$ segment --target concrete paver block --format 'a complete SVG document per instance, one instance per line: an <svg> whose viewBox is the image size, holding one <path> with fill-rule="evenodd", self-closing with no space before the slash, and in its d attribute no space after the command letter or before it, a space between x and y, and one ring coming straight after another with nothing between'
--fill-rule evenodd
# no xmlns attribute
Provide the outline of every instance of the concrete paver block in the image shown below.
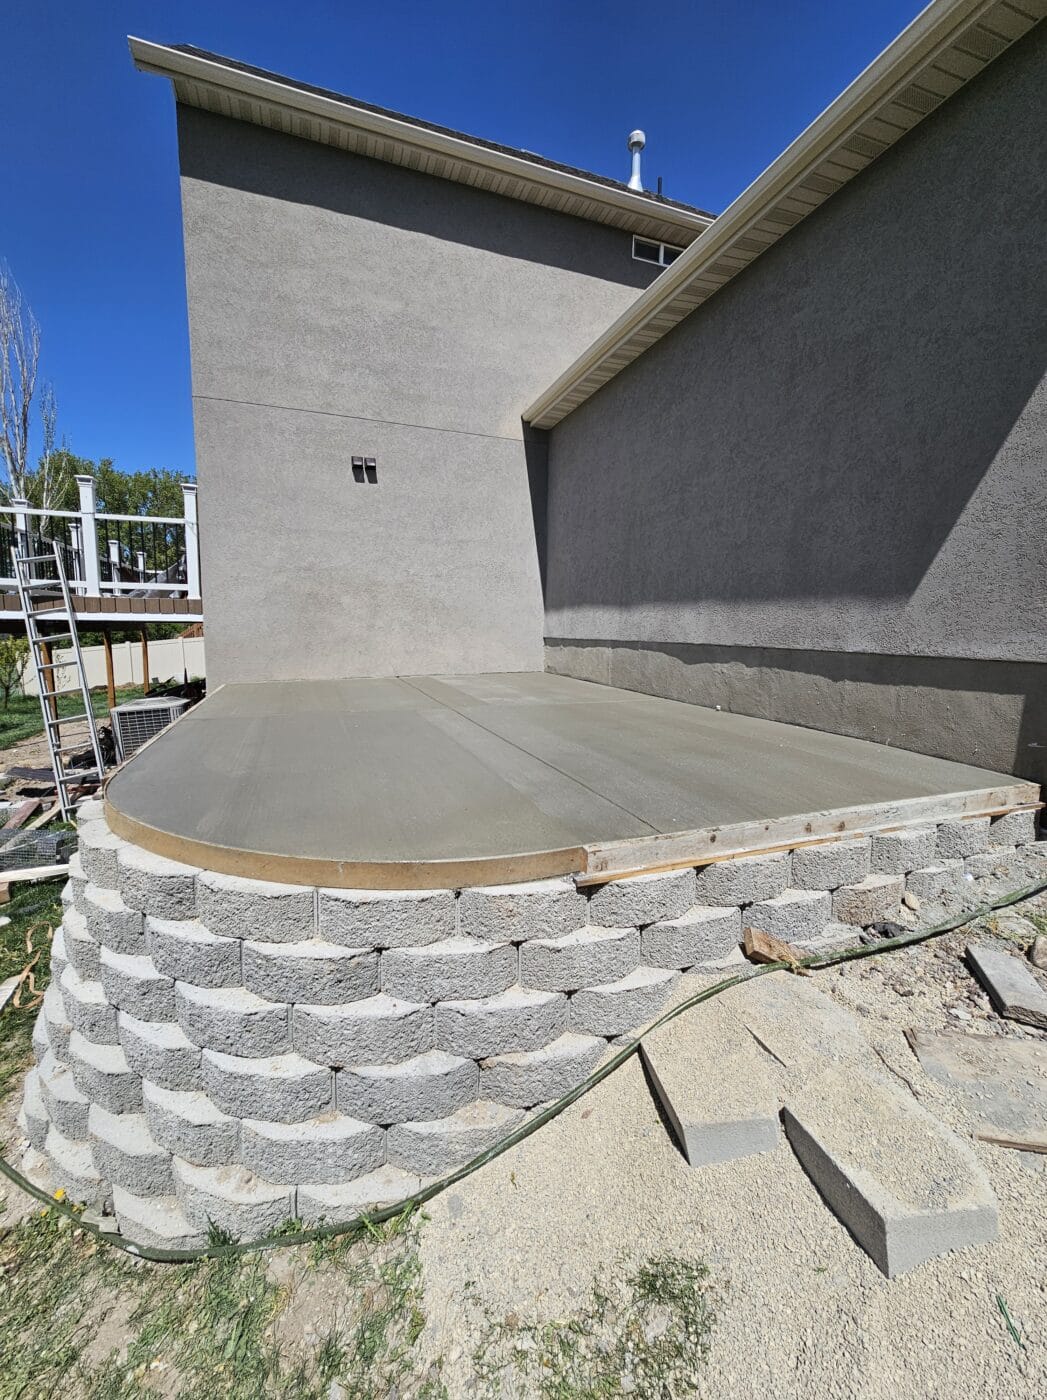
<svg viewBox="0 0 1047 1400"><path fill-rule="evenodd" d="M389 1128L386 1143L388 1160L393 1165L424 1177L438 1177L463 1165L498 1142L522 1122L525 1115L523 1110L481 1100L467 1105L453 1114L437 1120L399 1124Z"/></svg>
<svg viewBox="0 0 1047 1400"><path fill-rule="evenodd" d="M744 905L778 896L790 885L791 871L791 857L789 852L764 854L727 859L699 868L696 877L694 902L701 905Z"/></svg>
<svg viewBox="0 0 1047 1400"><path fill-rule="evenodd" d="M481 998L496 995L517 982L518 956L516 947L509 943L494 943L477 939L456 937L415 949L393 949L381 955L382 991L389 995L418 1003L429 1003L455 999Z"/></svg>
<svg viewBox="0 0 1047 1400"><path fill-rule="evenodd" d="M556 939L534 939L520 947L520 982L522 986L554 991L572 991L589 986L601 985L618 980L640 965L640 934L635 928L586 926Z"/></svg>
<svg viewBox="0 0 1047 1400"><path fill-rule="evenodd" d="M174 1164L176 1196L192 1228L206 1232L212 1224L235 1238L255 1237L270 1233L297 1216L295 1188L266 1182L241 1166L199 1167L175 1157Z"/></svg>
<svg viewBox="0 0 1047 1400"><path fill-rule="evenodd" d="M234 1117L294 1123L318 1116L334 1105L334 1074L328 1067L318 1065L293 1052L262 1059L246 1058L204 1049L202 1057L202 1070L205 1090L218 1108Z"/></svg>
<svg viewBox="0 0 1047 1400"><path fill-rule="evenodd" d="M64 940L67 959L81 978L87 981L97 981L100 956L100 945L89 931L85 917L74 907L66 911L63 917Z"/></svg>
<svg viewBox="0 0 1047 1400"><path fill-rule="evenodd" d="M353 1064L391 1064L406 1060L435 1047L435 1013L431 1005L405 1001L381 993L343 1006L293 1005L291 1013L292 1042L294 1050L316 1063L340 1069Z"/></svg>
<svg viewBox="0 0 1047 1400"><path fill-rule="evenodd" d="M641 926L678 917L695 903L695 880L693 868L681 870L646 874L613 881L594 889L589 900L588 913L582 922L609 928L620 928L632 925Z"/></svg>
<svg viewBox="0 0 1047 1400"><path fill-rule="evenodd" d="M99 1044L118 1044L117 1013L100 982L82 980L72 965L67 965L58 983L66 1016L71 1026L88 1039Z"/></svg>
<svg viewBox="0 0 1047 1400"><path fill-rule="evenodd" d="M89 820L80 825L78 831L78 848L79 864L87 880L97 886L115 890L118 885L118 868L117 853L126 845L110 831L104 820Z"/></svg>
<svg viewBox="0 0 1047 1400"><path fill-rule="evenodd" d="M374 996L379 990L379 954L373 950L330 943L315 938L296 943L268 943L243 940L243 982L249 990L272 1001L300 1002L315 1005L344 1003Z"/></svg>
<svg viewBox="0 0 1047 1400"><path fill-rule="evenodd" d="M931 902L939 900L947 893L955 892L962 884L964 872L963 861L958 859L942 862L936 862L928 866L914 870L906 877L906 889L925 901Z"/></svg>
<svg viewBox="0 0 1047 1400"><path fill-rule="evenodd" d="M320 889L318 898L319 936L328 941L351 947L386 948L419 947L453 937L456 931L456 893L450 889L412 891L393 890Z"/></svg>
<svg viewBox="0 0 1047 1400"><path fill-rule="evenodd" d="M866 876L870 869L871 842L868 837L855 837L817 845L795 848L791 854L790 887L795 889L818 890L833 890L844 884L856 883Z"/></svg>
<svg viewBox="0 0 1047 1400"><path fill-rule="evenodd" d="M129 1066L144 1079L170 1090L192 1091L202 1089L201 1048L189 1040L179 1024L172 1022L146 1022L122 1010L118 1015L118 1035Z"/></svg>
<svg viewBox="0 0 1047 1400"><path fill-rule="evenodd" d="M315 1119L293 1124L273 1123L245 1119L241 1126L240 1160L244 1166L266 1180L292 1185L304 1182L335 1183L363 1175L382 1165L385 1159L385 1135L382 1129L331 1110Z"/></svg>
<svg viewBox="0 0 1047 1400"><path fill-rule="evenodd" d="M984 851L988 848L990 819L986 817L972 817L958 820L939 823L937 831L937 859L941 861L947 859L960 859Z"/></svg>
<svg viewBox="0 0 1047 1400"><path fill-rule="evenodd" d="M453 1000L440 1003L436 1008L435 1046L449 1053L478 1059L512 1050L529 1050L538 1048L555 1039L567 1029L568 1001L563 993L525 989L515 986L491 998Z"/></svg>
<svg viewBox="0 0 1047 1400"><path fill-rule="evenodd" d="M96 1103L114 1113L137 1113L142 1107L141 1077L131 1069L120 1045L98 1045L86 1039L74 1029L70 1038L68 1063L77 1087L90 1103Z"/></svg>
<svg viewBox="0 0 1047 1400"><path fill-rule="evenodd" d="M196 881L197 916L210 932L220 936L286 943L300 942L313 937L315 927L314 910L315 892L310 888L242 878L205 871Z"/></svg>
<svg viewBox="0 0 1047 1400"><path fill-rule="evenodd" d="M872 838L871 871L887 874L902 875L933 865L937 858L937 827L933 826L903 828L895 831L874 834Z"/></svg>
<svg viewBox="0 0 1047 1400"><path fill-rule="evenodd" d="M788 1095L783 1116L789 1143L826 1202L887 1277L894 1277L950 1250L992 1242L998 1235L996 1201L987 1178L973 1151L899 1086L850 1066L830 1066Z"/></svg>
<svg viewBox="0 0 1047 1400"><path fill-rule="evenodd" d="M153 1137L170 1153L200 1166L226 1165L235 1161L239 1153L240 1120L223 1113L203 1091L171 1091L144 1080L142 1088L143 1110Z"/></svg>
<svg viewBox="0 0 1047 1400"><path fill-rule="evenodd" d="M478 1070L474 1061L432 1050L396 1065L358 1066L338 1071L336 1077L337 1105L340 1111L368 1122L382 1125L447 1116L477 1097Z"/></svg>
<svg viewBox="0 0 1047 1400"><path fill-rule="evenodd" d="M49 1047L58 1060L64 1062L68 1059L70 1039L73 1028L65 1009L64 999L59 985L53 982L49 985L43 999L41 1016L46 1026Z"/></svg>
<svg viewBox="0 0 1047 1400"><path fill-rule="evenodd" d="M991 819L988 834L989 847L1018 845L1035 842L1037 835L1037 813L1033 811L1016 811Z"/></svg>
<svg viewBox="0 0 1047 1400"><path fill-rule="evenodd" d="M147 1198L126 1190L114 1183L113 1190L113 1207L121 1234L134 1243L148 1247L191 1250L204 1247L207 1243L207 1232L191 1226L175 1196Z"/></svg>
<svg viewBox="0 0 1047 1400"><path fill-rule="evenodd" d="M172 979L159 973L148 954L127 955L115 953L110 948L103 948L100 957L100 981L111 1004L118 1009L126 1011L142 1020L159 1022L175 1020L176 1012L175 985Z"/></svg>
<svg viewBox="0 0 1047 1400"><path fill-rule="evenodd" d="M832 896L832 916L835 922L864 926L889 919L896 913L905 889L905 881L902 876L875 872L856 884L840 887Z"/></svg>
<svg viewBox="0 0 1047 1400"><path fill-rule="evenodd" d="M463 934L497 942L556 937L587 923L587 899L567 877L515 884L463 889L459 899L460 930Z"/></svg>
<svg viewBox="0 0 1047 1400"><path fill-rule="evenodd" d="M242 987L202 988L179 982L174 985L178 1023L190 1041L206 1049L250 1057L277 1055L290 1049L289 1007L285 1004L271 1002Z"/></svg>
<svg viewBox="0 0 1047 1400"><path fill-rule="evenodd" d="M572 1031L595 1036L612 1037L640 1027L659 1014L680 973L659 968L639 967L617 982L578 990L570 997L570 1027Z"/></svg>
<svg viewBox="0 0 1047 1400"><path fill-rule="evenodd" d="M124 845L118 855L118 887L126 905L146 915L169 920L192 920L195 915L195 882L200 872L197 868L168 859L134 845Z"/></svg>
<svg viewBox="0 0 1047 1400"><path fill-rule="evenodd" d="M241 961L242 940L214 935L197 920L169 920L148 916L145 921L145 935L148 949L159 972L175 980L206 988L238 986L243 984Z"/></svg>
<svg viewBox="0 0 1047 1400"><path fill-rule="evenodd" d="M71 1201L92 1205L105 1205L111 1194L110 1184L101 1177L95 1166L90 1145L85 1141L75 1141L65 1138L52 1124L46 1137L44 1153L49 1162L52 1187L62 1187Z"/></svg>
<svg viewBox="0 0 1047 1400"><path fill-rule="evenodd" d="M367 1211L395 1204L417 1193L424 1183L418 1176L386 1164L374 1172L350 1182L336 1184L314 1183L299 1186L297 1196L299 1217L307 1224L316 1224L322 1220L332 1224L348 1221Z"/></svg>
<svg viewBox="0 0 1047 1400"><path fill-rule="evenodd" d="M774 898L753 903L745 912L742 925L755 927L777 938L789 941L814 937L829 923L833 912L833 901L830 893L824 890L796 889L790 888Z"/></svg>
<svg viewBox="0 0 1047 1400"><path fill-rule="evenodd" d="M607 1048L602 1038L568 1031L550 1044L534 1051L512 1052L487 1059L481 1063L479 1095L482 1099L514 1107L527 1108L559 1098L577 1085L595 1069Z"/></svg>
<svg viewBox="0 0 1047 1400"><path fill-rule="evenodd" d="M89 933L100 944L118 953L131 955L145 953L144 917L140 912L127 907L117 890L89 884L84 889L82 906Z"/></svg>
<svg viewBox="0 0 1047 1400"><path fill-rule="evenodd" d="M658 922L644 929L641 934L641 961L646 966L680 970L722 960L740 945L742 934L741 912L738 907L698 904L676 919Z"/></svg>
<svg viewBox="0 0 1047 1400"><path fill-rule="evenodd" d="M144 1114L113 1114L94 1103L88 1113L88 1135L94 1162L100 1177L129 1191L136 1190L147 1196L165 1196L173 1191L171 1156L153 1137Z"/></svg>
<svg viewBox="0 0 1047 1400"><path fill-rule="evenodd" d="M1000 1014L1010 1019L1041 1028L1047 1028L1047 992L1023 960L1002 949L989 945L968 945L966 952L967 962L988 993L993 1005Z"/></svg>
<svg viewBox="0 0 1047 1400"><path fill-rule="evenodd" d="M49 1119L64 1137L74 1140L85 1140L88 1134L87 1122L90 1103L80 1091L69 1068L56 1062L52 1055L42 1062L38 1081L41 1098Z"/></svg>

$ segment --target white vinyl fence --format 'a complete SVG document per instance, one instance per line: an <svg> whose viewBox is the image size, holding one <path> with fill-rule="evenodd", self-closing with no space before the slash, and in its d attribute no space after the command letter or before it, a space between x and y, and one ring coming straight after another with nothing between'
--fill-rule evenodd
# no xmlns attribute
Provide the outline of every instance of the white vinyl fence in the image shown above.
<svg viewBox="0 0 1047 1400"><path fill-rule="evenodd" d="M149 641L148 650L150 680L182 682L186 675L190 678L206 676L204 637L176 638ZM143 684L141 643L129 641L112 644L115 681L117 687ZM93 688L106 686L105 656L103 645L82 648L89 685ZM71 688L78 683L73 665L62 665L57 673L57 689ZM37 695L36 677L27 669L23 686L24 694ZM69 649L57 648L53 659L61 664L71 657Z"/></svg>

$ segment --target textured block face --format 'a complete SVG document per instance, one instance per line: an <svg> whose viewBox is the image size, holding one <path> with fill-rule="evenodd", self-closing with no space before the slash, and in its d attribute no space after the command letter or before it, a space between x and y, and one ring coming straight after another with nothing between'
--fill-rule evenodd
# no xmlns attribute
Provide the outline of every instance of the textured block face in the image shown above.
<svg viewBox="0 0 1047 1400"><path fill-rule="evenodd" d="M149 1196L165 1196L174 1189L170 1154L152 1137L144 1114L115 1115L97 1105L92 1105L88 1117L88 1133L94 1164L101 1178L128 1191L133 1189Z"/></svg>
<svg viewBox="0 0 1047 1400"><path fill-rule="evenodd" d="M741 912L737 907L696 905L678 919L660 922L644 929L641 934L641 958L644 965L665 969L684 969L722 961L738 948L742 935Z"/></svg>
<svg viewBox="0 0 1047 1400"><path fill-rule="evenodd" d="M123 844L118 855L118 885L122 898L128 907L157 918L171 920L192 920L195 915L195 882L200 870L165 858L132 845Z"/></svg>
<svg viewBox="0 0 1047 1400"><path fill-rule="evenodd" d="M175 996L173 979L160 975L149 955L121 955L104 948L100 960L100 979L106 995L112 1005L142 1020L160 1022L175 1020Z"/></svg>
<svg viewBox="0 0 1047 1400"><path fill-rule="evenodd" d="M100 946L95 938L89 932L85 917L75 908L68 908L63 915L64 944L67 960L82 980L97 981L99 972Z"/></svg>
<svg viewBox="0 0 1047 1400"><path fill-rule="evenodd" d="M78 831L78 848L79 864L87 880L97 886L113 890L118 887L118 868L117 853L123 844L117 837L110 832L105 822L91 820L80 825Z"/></svg>
<svg viewBox="0 0 1047 1400"><path fill-rule="evenodd" d="M517 1049L536 1049L551 1042L567 1029L568 999L563 993L512 988L491 998L442 1002L435 1010L437 1048L452 1054L479 1059Z"/></svg>
<svg viewBox="0 0 1047 1400"><path fill-rule="evenodd" d="M776 897L789 886L791 871L791 853L777 853L728 859L700 868L696 876L694 902L701 905L743 905Z"/></svg>
<svg viewBox="0 0 1047 1400"><path fill-rule="evenodd" d="M454 890L405 891L320 890L318 897L319 937L348 947L385 948L418 947L450 938L456 933L456 903Z"/></svg>
<svg viewBox="0 0 1047 1400"><path fill-rule="evenodd" d="M497 995L517 981L518 959L516 946L460 937L416 949L390 950L381 957L382 991L391 996L419 1003L431 1003L455 999L482 998Z"/></svg>
<svg viewBox="0 0 1047 1400"><path fill-rule="evenodd" d="M570 999L570 1027L573 1032L596 1036L612 1037L641 1026L659 1014L680 974L657 968L640 967L616 983L578 990Z"/></svg>
<svg viewBox="0 0 1047 1400"><path fill-rule="evenodd" d="M937 857L939 861L950 859L960 859L987 850L989 842L989 818L976 818L940 823L937 832Z"/></svg>
<svg viewBox="0 0 1047 1400"><path fill-rule="evenodd" d="M236 1118L251 1118L274 1122L297 1123L320 1115L334 1106L334 1076L330 1069L315 1064L292 1052L264 1059L252 1059L205 1050L202 1056L202 1068L205 1091L219 1110Z"/></svg>
<svg viewBox="0 0 1047 1400"><path fill-rule="evenodd" d="M66 1013L62 993L58 985L52 982L45 994L41 1013L47 1029L48 1046L57 1059L63 1062L68 1059L71 1032L73 1028Z"/></svg>
<svg viewBox="0 0 1047 1400"><path fill-rule="evenodd" d="M339 1069L352 1065L391 1064L407 1060L435 1047L435 1014L432 1006L397 999L383 993L345 1006L295 1005L292 1009L292 1042L295 1050L312 1061Z"/></svg>
<svg viewBox="0 0 1047 1400"><path fill-rule="evenodd" d="M49 1163L52 1185L63 1189L70 1199L93 1205L104 1205L110 1193L108 1183L101 1178L95 1166L90 1146L87 1142L78 1142L65 1139L52 1124L45 1140L44 1151Z"/></svg>
<svg viewBox="0 0 1047 1400"><path fill-rule="evenodd" d="M906 874L936 863L938 828L931 826L920 828L909 828L893 832L875 834L872 838L871 849L871 871L889 874Z"/></svg>
<svg viewBox="0 0 1047 1400"><path fill-rule="evenodd" d="M176 1158L174 1164L176 1194L190 1225L200 1231L207 1231L212 1224L236 1238L263 1235L274 1231L296 1215L294 1189L266 1182L239 1166L205 1168L192 1165Z"/></svg>
<svg viewBox="0 0 1047 1400"><path fill-rule="evenodd" d="M576 1086L595 1068L606 1049L606 1041L596 1037L567 1032L551 1044L536 1051L512 1053L487 1059L480 1069L480 1098L514 1107L527 1108L560 1097Z"/></svg>
<svg viewBox="0 0 1047 1400"><path fill-rule="evenodd" d="M39 1070L33 1069L27 1075L25 1081L22 1108L22 1121L31 1145L39 1152L43 1149L48 1129L51 1123L40 1089Z"/></svg>
<svg viewBox="0 0 1047 1400"><path fill-rule="evenodd" d="M600 985L618 980L636 968L640 961L640 936L635 928L584 927L556 940L533 940L520 948L520 981L523 986L554 991L574 991L582 987Z"/></svg>
<svg viewBox="0 0 1047 1400"><path fill-rule="evenodd" d="M523 1110L480 1100L443 1119L395 1125L388 1130L386 1148L390 1164L425 1177L438 1177L465 1164L503 1138L522 1122L525 1115Z"/></svg>
<svg viewBox="0 0 1047 1400"><path fill-rule="evenodd" d="M842 887L833 894L832 915L836 922L864 926L890 919L896 914L905 886L905 880L900 876L874 873L858 884Z"/></svg>
<svg viewBox="0 0 1047 1400"><path fill-rule="evenodd" d="M696 902L694 870L686 870L644 875L611 882L594 890L589 901L587 920L589 924L609 928L618 928L630 925L640 926L678 917Z"/></svg>
<svg viewBox="0 0 1047 1400"><path fill-rule="evenodd" d="M191 1042L177 1023L158 1023L143 1021L125 1012L118 1014L119 1040L130 1068L143 1078L169 1090L193 1091L202 1088L200 1067L201 1057L200 1047Z"/></svg>
<svg viewBox="0 0 1047 1400"><path fill-rule="evenodd" d="M118 891L88 884L83 893L83 910L89 933L100 944L117 953L136 956L145 952L144 920L141 913L127 907Z"/></svg>
<svg viewBox="0 0 1047 1400"><path fill-rule="evenodd" d="M385 1159L385 1135L379 1128L332 1111L315 1119L292 1125L243 1120L241 1137L241 1162L250 1170L266 1180L295 1185L308 1182L333 1183L358 1177L382 1165Z"/></svg>
<svg viewBox="0 0 1047 1400"><path fill-rule="evenodd" d="M295 943L312 938L314 931L314 891L303 887L278 884L204 872L197 881L197 916L209 931L214 935L270 942Z"/></svg>
<svg viewBox="0 0 1047 1400"><path fill-rule="evenodd" d="M337 1077L337 1100L340 1111L369 1122L384 1125L420 1119L425 1113L430 1117L446 1117L477 1097L477 1065L471 1061L434 1050L398 1065L353 1068L339 1071Z"/></svg>
<svg viewBox="0 0 1047 1400"><path fill-rule="evenodd" d="M175 985L178 1023L190 1041L206 1049L250 1057L279 1055L290 1049L289 1007L285 1004L273 1003L242 988L205 989L179 983Z"/></svg>
<svg viewBox="0 0 1047 1400"><path fill-rule="evenodd" d="M78 1089L90 1103L96 1103L114 1113L136 1113L142 1110L142 1079L129 1066L123 1051L118 1045L107 1046L95 1045L73 1030L69 1046L69 1066Z"/></svg>
<svg viewBox="0 0 1047 1400"><path fill-rule="evenodd" d="M105 1045L115 1045L118 1041L116 1007L109 1001L101 982L83 982L72 966L67 966L60 979L59 984L65 1015L71 1027L92 1042Z"/></svg>
<svg viewBox="0 0 1047 1400"><path fill-rule="evenodd" d="M927 867L915 870L906 877L906 888L922 900L931 901L938 900L946 893L957 889L962 881L964 872L962 860L952 860L947 862L935 863Z"/></svg>
<svg viewBox="0 0 1047 1400"><path fill-rule="evenodd" d="M1021 845L1037 841L1037 814L1032 811L1016 811L991 820L988 833L988 840L990 847Z"/></svg>
<svg viewBox="0 0 1047 1400"><path fill-rule="evenodd" d="M90 1103L78 1088L71 1072L67 1067L58 1064L53 1057L46 1058L40 1068L39 1081L40 1096L49 1119L63 1136L73 1140L87 1139L87 1122Z"/></svg>
<svg viewBox="0 0 1047 1400"><path fill-rule="evenodd" d="M335 1184L313 1183L299 1187L297 1193L298 1215L306 1224L313 1224L323 1221L330 1223L347 1221L368 1210L396 1204L414 1195L421 1189L422 1183L418 1176L390 1165L386 1165L354 1181Z"/></svg>
<svg viewBox="0 0 1047 1400"><path fill-rule="evenodd" d="M588 923L586 897L576 889L573 881L564 878L509 885L463 889L459 901L460 931L465 935L496 942L519 942L533 938L554 938Z"/></svg>
<svg viewBox="0 0 1047 1400"><path fill-rule="evenodd" d="M796 889L832 891L841 885L859 882L868 874L870 869L871 841L864 837L795 849L791 854L791 887Z"/></svg>
<svg viewBox="0 0 1047 1400"><path fill-rule="evenodd" d="M222 1113L205 1093L199 1091L185 1092L170 1091L145 1081L142 1090L143 1110L152 1136L169 1152L199 1166L215 1166L233 1163L239 1153L240 1121Z"/></svg>
<svg viewBox="0 0 1047 1400"><path fill-rule="evenodd" d="M243 982L249 990L267 999L315 1005L342 1004L371 997L379 992L379 958L377 952L361 948L356 949L313 939L299 943L261 943L244 940L243 945Z"/></svg>
<svg viewBox="0 0 1047 1400"><path fill-rule="evenodd" d="M243 986L241 962L241 940L217 936L209 932L200 922L191 920L171 920L147 917L145 923L146 943L158 971L172 979L207 988Z"/></svg>
<svg viewBox="0 0 1047 1400"><path fill-rule="evenodd" d="M826 891L788 889L776 898L755 903L746 910L742 924L760 929L778 938L790 941L814 937L827 925L832 915L832 896Z"/></svg>
<svg viewBox="0 0 1047 1400"><path fill-rule="evenodd" d="M189 1250L204 1247L207 1242L206 1232L196 1230L189 1224L175 1196L147 1198L113 1185L113 1204L120 1232L137 1244L152 1247Z"/></svg>

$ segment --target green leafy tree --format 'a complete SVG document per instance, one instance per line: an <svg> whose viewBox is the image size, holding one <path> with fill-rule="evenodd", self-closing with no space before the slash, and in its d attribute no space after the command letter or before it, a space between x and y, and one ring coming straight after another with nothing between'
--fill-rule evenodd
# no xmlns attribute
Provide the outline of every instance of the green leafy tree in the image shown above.
<svg viewBox="0 0 1047 1400"><path fill-rule="evenodd" d="M2 637L0 641L0 692L2 692L4 710L8 709L12 692L21 685L28 661L29 651L27 639L18 637Z"/></svg>

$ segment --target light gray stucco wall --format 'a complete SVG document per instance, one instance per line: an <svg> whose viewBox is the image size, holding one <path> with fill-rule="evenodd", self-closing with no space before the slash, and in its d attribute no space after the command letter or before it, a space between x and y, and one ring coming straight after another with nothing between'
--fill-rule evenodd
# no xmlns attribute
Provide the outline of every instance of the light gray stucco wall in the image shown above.
<svg viewBox="0 0 1047 1400"><path fill-rule="evenodd" d="M550 433L547 631L549 667L1041 776L1047 756L1045 580L1047 576L1047 259L1047 27L1041 26Z"/></svg>
<svg viewBox="0 0 1047 1400"><path fill-rule="evenodd" d="M631 259L631 237L622 232L203 112L178 109L208 656L212 682L542 668L542 603L532 490L543 530L545 441L523 439L522 408L652 280L653 270ZM377 457L376 481L354 481L352 456Z"/></svg>

